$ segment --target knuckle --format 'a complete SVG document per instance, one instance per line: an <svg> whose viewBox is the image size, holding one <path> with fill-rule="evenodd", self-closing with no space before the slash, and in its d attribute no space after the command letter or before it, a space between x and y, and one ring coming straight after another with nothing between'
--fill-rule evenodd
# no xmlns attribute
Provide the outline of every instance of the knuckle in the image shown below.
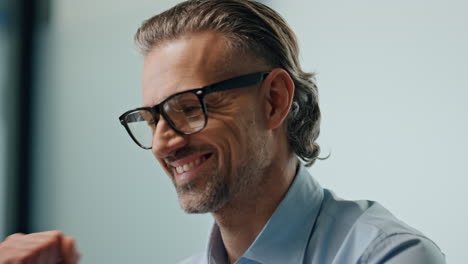
<svg viewBox="0 0 468 264"><path fill-rule="evenodd" d="M64 235L63 231L57 230L51 230L53 231L48 231L48 234L49 232L51 236L54 237L60 238L60 237L64 236Z"/></svg>
<svg viewBox="0 0 468 264"><path fill-rule="evenodd" d="M54 241L59 240L63 237L63 233L62 231L54 230L53 231L49 231L38 233L36 234L40 237L44 239Z"/></svg>

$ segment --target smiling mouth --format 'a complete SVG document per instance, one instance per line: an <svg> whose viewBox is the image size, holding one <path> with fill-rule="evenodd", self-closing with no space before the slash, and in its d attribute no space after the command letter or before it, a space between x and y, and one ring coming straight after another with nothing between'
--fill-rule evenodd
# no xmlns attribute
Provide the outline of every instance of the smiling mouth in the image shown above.
<svg viewBox="0 0 468 264"><path fill-rule="evenodd" d="M185 163L178 164L177 166L173 166L173 167L178 174L181 174L189 171L197 167L208 159L212 154L210 153L205 155L204 155L194 160L189 161Z"/></svg>

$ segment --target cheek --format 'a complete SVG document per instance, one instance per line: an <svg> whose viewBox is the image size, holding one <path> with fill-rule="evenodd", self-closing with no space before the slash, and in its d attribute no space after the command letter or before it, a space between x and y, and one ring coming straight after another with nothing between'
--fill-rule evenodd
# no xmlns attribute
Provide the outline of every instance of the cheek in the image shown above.
<svg viewBox="0 0 468 264"><path fill-rule="evenodd" d="M203 132L204 141L213 146L218 153L218 164L220 168L225 167L230 167L230 164L241 156L240 149L243 144L243 133L241 128L236 124L236 120L230 116L222 115L212 114L209 119L207 126Z"/></svg>
<svg viewBox="0 0 468 264"><path fill-rule="evenodd" d="M213 139L217 139L218 145L227 160L225 162L233 163L246 158L245 153L252 136L252 130L255 130L257 124L251 116L247 116L248 114L242 115L233 115L228 117L224 116L216 119L214 118L211 119L213 127Z"/></svg>
<svg viewBox="0 0 468 264"><path fill-rule="evenodd" d="M220 154L220 165L224 167L228 166L233 167L238 163L242 163L244 160L249 159L248 154L249 145L253 140L257 140L261 120L260 115L260 105L256 103L254 96L245 100L234 100L235 102L228 102L222 107L218 109L209 109L209 117L206 129L211 131L209 140L216 142L216 146Z"/></svg>

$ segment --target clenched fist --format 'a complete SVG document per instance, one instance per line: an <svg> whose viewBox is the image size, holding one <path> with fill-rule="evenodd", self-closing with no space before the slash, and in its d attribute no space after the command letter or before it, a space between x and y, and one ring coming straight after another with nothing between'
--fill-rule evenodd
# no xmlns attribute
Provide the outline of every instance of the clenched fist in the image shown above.
<svg viewBox="0 0 468 264"><path fill-rule="evenodd" d="M72 237L66 236L60 231L49 231L47 232L29 234L14 234L8 237L4 241L0 243L0 264L78 264L79 254L76 249L74 240Z"/></svg>

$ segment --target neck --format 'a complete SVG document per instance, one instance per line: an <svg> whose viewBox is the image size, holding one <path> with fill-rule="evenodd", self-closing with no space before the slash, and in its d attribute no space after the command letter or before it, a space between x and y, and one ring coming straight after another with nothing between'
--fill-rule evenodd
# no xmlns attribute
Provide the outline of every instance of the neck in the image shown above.
<svg viewBox="0 0 468 264"><path fill-rule="evenodd" d="M229 259L229 263L234 263L241 257L254 241L276 209L286 194L296 174L296 170L298 165L298 160L293 154L283 162L278 162L268 168L263 174L262 180L255 192L249 194L239 193L231 202L221 209L213 213L216 222L219 227L224 245Z"/></svg>

